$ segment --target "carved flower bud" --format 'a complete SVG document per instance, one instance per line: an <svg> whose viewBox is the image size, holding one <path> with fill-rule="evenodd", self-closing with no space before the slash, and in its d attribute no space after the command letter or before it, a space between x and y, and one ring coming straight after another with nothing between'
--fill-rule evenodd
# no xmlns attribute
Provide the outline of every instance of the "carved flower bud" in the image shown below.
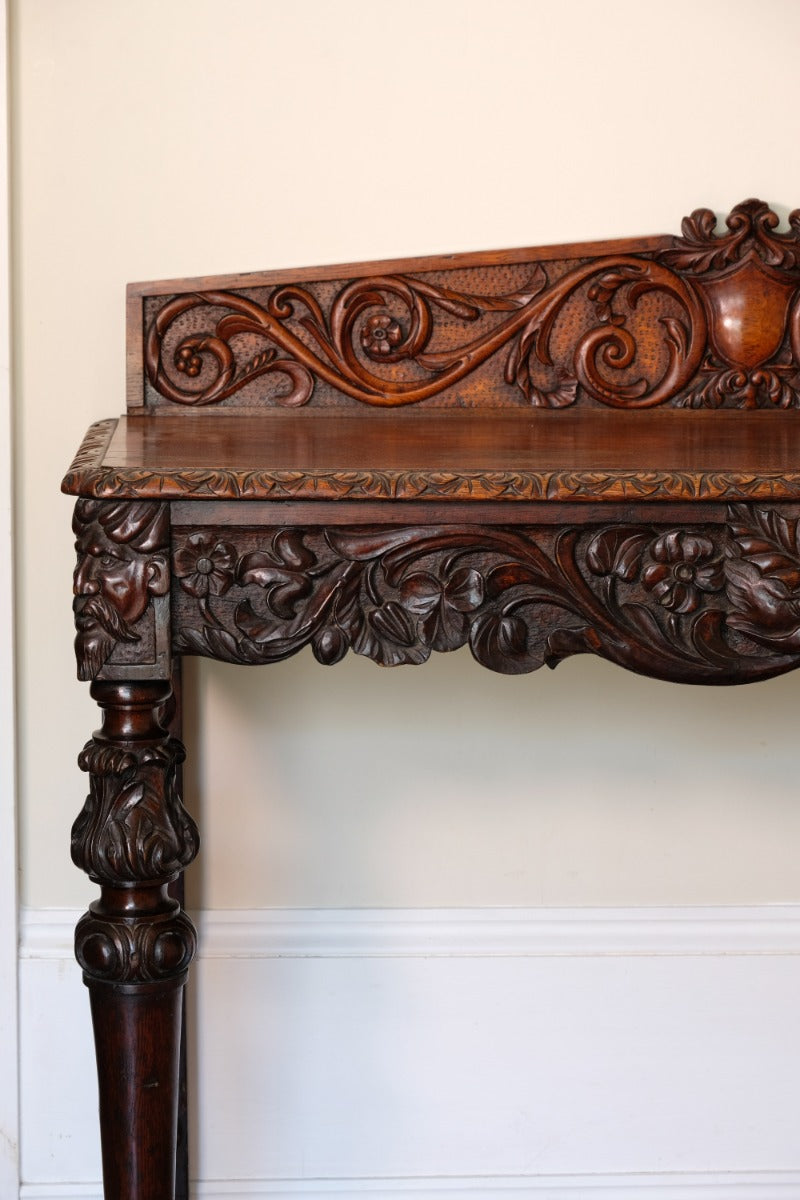
<svg viewBox="0 0 800 1200"><path fill-rule="evenodd" d="M349 647L348 640L342 631L336 626L328 626L319 631L312 641L312 650L317 661L324 665L333 665L343 658Z"/></svg>

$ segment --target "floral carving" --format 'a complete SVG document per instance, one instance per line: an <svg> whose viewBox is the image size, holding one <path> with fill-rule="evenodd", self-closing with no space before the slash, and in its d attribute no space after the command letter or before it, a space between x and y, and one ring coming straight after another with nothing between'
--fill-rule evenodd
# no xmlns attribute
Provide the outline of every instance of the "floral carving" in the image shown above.
<svg viewBox="0 0 800 1200"><path fill-rule="evenodd" d="M507 528L449 525L429 528L237 530L235 583L206 616L199 602L182 595L176 610L175 649L249 663L278 661L309 645L321 663L334 663L350 649L385 665L423 662L432 651L450 651L467 644L480 664L512 674L556 663L569 654L591 651L644 674L685 681L726 683L766 677L794 667L800 650L800 512L733 506L728 524L644 525Z"/></svg>
<svg viewBox="0 0 800 1200"><path fill-rule="evenodd" d="M359 278L342 286L326 310L312 285L282 286L270 292L262 303L240 293L213 290L180 295L164 303L150 322L145 345L145 368L153 389L172 402L193 405L218 404L270 372L290 376L290 392L271 398L274 403L293 406L308 403L318 380L363 403L387 407L417 403L444 392L508 346L501 383L519 388L529 404L559 408L576 402L579 386L595 401L617 407L641 407L663 403L689 382L702 358L705 334L704 310L696 293L674 272L650 258L620 255L588 261L551 280L541 263L533 264L528 281L517 291L499 295L464 293L421 276L397 274ZM568 355L554 351L553 332L570 299L583 295L588 313ZM643 333L634 332L628 322L645 296L666 306L662 316ZM480 323L481 331L471 338L440 338L445 313L448 327ZM241 337L261 343L265 349L243 362L238 348ZM209 329L200 335L195 331L204 309L209 310ZM639 354L638 337L647 341L647 352ZM645 363L639 375L627 370Z"/></svg>
<svg viewBox="0 0 800 1200"><path fill-rule="evenodd" d="M468 293L449 285L448 274L459 270L444 260L428 273L367 275L329 287L311 282L236 291L191 291L148 307L144 367L153 389L170 402L194 405L217 404L248 388L248 402L298 406L310 402L318 383L369 405L392 406L418 403L448 391L503 353L491 379L494 403L515 405L521 393L530 405L557 408L585 402L628 408L670 403L688 407L797 406L800 400L797 365L800 360L800 210L791 215L789 232L777 233L778 217L764 201L748 200L732 209L722 233L711 210L698 209L683 221L682 234L662 249L591 256L590 246L584 261L554 257L552 265L534 260L514 291L492 291L492 267L485 267L486 289ZM289 379L289 390L265 395L249 386L266 375ZM487 380L484 376L471 397L482 404Z"/></svg>
<svg viewBox="0 0 800 1200"><path fill-rule="evenodd" d="M211 595L222 595L232 585L235 552L230 545L222 541L198 533L189 536L174 561L175 573L183 589L196 598L205 598Z"/></svg>
<svg viewBox="0 0 800 1200"><path fill-rule="evenodd" d="M675 529L657 538L650 548L650 553L654 561L645 568L642 575L644 585L662 606L678 613L695 612L701 601L701 593L720 592L724 579L723 562L714 543L710 538L680 529Z"/></svg>
<svg viewBox="0 0 800 1200"><path fill-rule="evenodd" d="M484 597L484 582L479 572L474 568L460 567L450 570L445 563L441 577L425 572L409 575L402 584L400 592L405 607L408 612L421 618L419 626L423 638L433 650L442 651L454 649L466 642L469 625L469 615L479 609Z"/></svg>
<svg viewBox="0 0 800 1200"><path fill-rule="evenodd" d="M403 331L398 321L388 316L373 315L363 324L360 336L361 343L366 353L372 357L383 358L390 358L395 348L403 341Z"/></svg>

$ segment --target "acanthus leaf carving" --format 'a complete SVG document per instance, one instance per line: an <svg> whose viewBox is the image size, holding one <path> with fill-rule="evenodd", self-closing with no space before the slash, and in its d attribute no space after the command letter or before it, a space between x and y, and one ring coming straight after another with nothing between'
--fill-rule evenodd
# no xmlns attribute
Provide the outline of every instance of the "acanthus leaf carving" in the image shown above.
<svg viewBox="0 0 800 1200"><path fill-rule="evenodd" d="M229 591L204 603L184 588L176 600L176 649L250 664L287 658L308 644L321 663L336 663L349 649L385 665L422 662L434 651L450 651L467 644L480 664L508 674L529 671L574 653L591 651L638 672L668 679L726 683L766 677L796 666L800 647L800 512L732 506L727 524L573 526L559 531L547 526L505 528L464 526L238 531L229 537L236 561ZM290 556L294 567L277 567Z"/></svg>
<svg viewBox="0 0 800 1200"><path fill-rule="evenodd" d="M448 271L368 275L333 285L300 283L240 291L187 291L149 309L144 349L145 371L155 392L173 404L216 405L249 388L246 403L294 406L309 404L319 383L364 404L390 407L418 403L448 392L505 349L503 368L492 375L495 403L515 405L512 388L533 406L556 408L587 402L626 408L672 403L689 407L796 407L800 402L800 313L796 301L800 277L800 211L790 214L788 232L777 232L778 217L763 200L747 200L732 210L721 233L711 210L698 209L683 221L682 234L661 250L605 254L582 261L571 258L513 264L528 278L506 291L492 291L489 272L485 291L464 292L448 283ZM250 385L267 375L289 379L289 391L254 392ZM643 300L649 306L647 321L637 325L636 312ZM572 332L564 340L553 336L563 318Z"/></svg>
<svg viewBox="0 0 800 1200"><path fill-rule="evenodd" d="M74 824L72 834L72 858L75 863L100 883L117 886L170 880L195 858L198 847L198 835L194 823L182 805L176 789L176 769L184 757L183 747L174 737L152 745L118 744L95 737L88 742L79 756L79 767L90 774L90 790L83 809Z"/></svg>
<svg viewBox="0 0 800 1200"><path fill-rule="evenodd" d="M726 219L727 233L717 233L717 217L708 208L698 208L682 221L682 236L674 239L674 245L660 254L661 261L678 270L699 274L720 271L748 257L757 258L767 266L787 270L800 268L800 210L793 211L789 218L790 233L775 233L780 219L765 201L749 199L735 206Z"/></svg>
<svg viewBox="0 0 800 1200"><path fill-rule="evenodd" d="M702 357L705 337L705 312L695 292L674 272L650 258L621 255L585 262L552 280L540 262L532 267L527 286L504 295L464 294L420 276L381 275L345 283L325 312L311 285L279 286L261 303L231 291L194 292L169 300L152 319L146 338L145 367L153 389L172 402L197 406L220 403L268 372L294 373L292 391L272 398L274 403L296 405L310 401L316 379L365 404L391 407L419 403L454 386L507 346L504 382L520 388L529 404L559 408L575 403L579 384L595 401L617 407L653 406L675 395L692 377ZM672 305L648 337L651 354L660 339L667 367L632 378L627 370L637 362L638 341L626 323L643 297L656 294ZM568 359L555 362L552 347L553 330L569 299L583 290L596 315L582 330ZM437 341L439 311L464 324L482 323L482 332L455 345ZM213 326L205 333L180 333L187 314L208 309ZM266 343L266 349L238 364L236 338L244 335Z"/></svg>

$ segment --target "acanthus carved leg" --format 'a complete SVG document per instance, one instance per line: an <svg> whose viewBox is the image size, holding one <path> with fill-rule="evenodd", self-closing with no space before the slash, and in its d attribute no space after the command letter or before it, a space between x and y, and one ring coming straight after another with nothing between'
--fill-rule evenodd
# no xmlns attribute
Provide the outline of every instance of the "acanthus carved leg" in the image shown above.
<svg viewBox="0 0 800 1200"><path fill-rule="evenodd" d="M198 852L198 832L178 798L175 777L184 749L160 724L160 710L171 693L165 681L120 683L97 681L91 691L103 711L103 725L82 751L78 763L90 776L90 793L73 829L72 858L101 888L101 894L76 927L76 955L90 993L97 1056L105 1197L109 1200L172 1200L174 1191L182 995L187 972L195 950L195 932L189 919L169 893L169 885Z"/></svg>

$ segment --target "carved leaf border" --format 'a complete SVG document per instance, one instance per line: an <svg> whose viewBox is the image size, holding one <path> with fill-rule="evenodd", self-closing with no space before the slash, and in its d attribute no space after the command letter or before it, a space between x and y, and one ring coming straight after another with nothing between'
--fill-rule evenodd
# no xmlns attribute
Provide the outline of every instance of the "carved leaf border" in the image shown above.
<svg viewBox="0 0 800 1200"><path fill-rule="evenodd" d="M513 501L564 500L793 500L800 499L800 470L757 473L736 471L519 470L515 471L363 470L255 470L190 468L159 471L146 468L122 468L95 466L68 472L61 489L68 493L100 499L223 499L414 500L504 500Z"/></svg>

